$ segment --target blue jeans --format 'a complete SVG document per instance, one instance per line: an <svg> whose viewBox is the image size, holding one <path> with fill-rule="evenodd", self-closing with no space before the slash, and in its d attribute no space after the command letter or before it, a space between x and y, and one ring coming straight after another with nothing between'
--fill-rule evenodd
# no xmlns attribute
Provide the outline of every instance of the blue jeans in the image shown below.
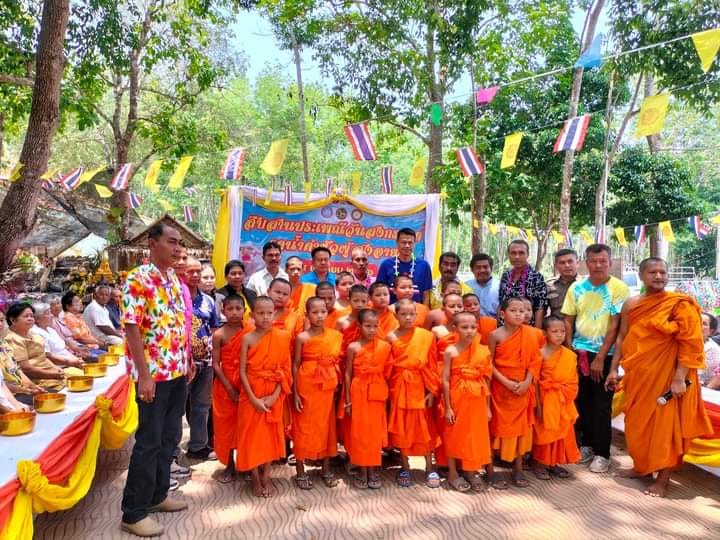
<svg viewBox="0 0 720 540"><path fill-rule="evenodd" d="M140 521L148 515L147 509L162 502L167 496L170 478L170 468L173 451L176 445L177 427L180 423L184 410L187 388L185 376L156 384L154 401L147 403L137 398L139 418L138 428L135 434L135 442L130 461L122 502L123 522L131 524Z"/></svg>
<svg viewBox="0 0 720 540"><path fill-rule="evenodd" d="M213 376L213 369L212 365L205 363L196 363L196 375L192 382L188 385L188 421L190 428L190 439L188 445L188 451L193 452L198 452L208 447L208 420L211 403L211 396Z"/></svg>

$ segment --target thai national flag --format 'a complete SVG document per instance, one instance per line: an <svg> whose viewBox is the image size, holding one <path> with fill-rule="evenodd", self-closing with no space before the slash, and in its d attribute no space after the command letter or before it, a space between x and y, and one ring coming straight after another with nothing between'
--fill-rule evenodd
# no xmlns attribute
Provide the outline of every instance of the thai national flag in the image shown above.
<svg viewBox="0 0 720 540"><path fill-rule="evenodd" d="M224 165L220 173L220 178L224 180L236 180L242 178L242 170L245 157L245 149L240 147L230 150Z"/></svg>
<svg viewBox="0 0 720 540"><path fill-rule="evenodd" d="M376 160L377 157L374 145L369 131L368 122L357 123L346 125L344 129L353 151L354 156L356 160Z"/></svg>
<svg viewBox="0 0 720 540"><path fill-rule="evenodd" d="M388 194L392 193L393 189L393 170L392 166L383 166L381 172L381 186L384 194Z"/></svg>
<svg viewBox="0 0 720 540"><path fill-rule="evenodd" d="M711 230L703 224L701 216L696 215L688 218L688 221L691 229L694 233L698 239L703 239Z"/></svg>
<svg viewBox="0 0 720 540"><path fill-rule="evenodd" d="M566 120L563 127L560 132L553 149L553 154L563 151L571 150L578 151L582 148L590 120L590 114L585 115Z"/></svg>
<svg viewBox="0 0 720 540"><path fill-rule="evenodd" d="M187 223L193 222L194 221L194 217L192 207L188 205L184 205L183 208L184 221Z"/></svg>
<svg viewBox="0 0 720 540"><path fill-rule="evenodd" d="M111 189L117 191L126 190L128 187L130 179L132 175L132 163L125 163L117 169L116 173L113 177L110 185Z"/></svg>
<svg viewBox="0 0 720 540"><path fill-rule="evenodd" d="M331 177L327 177L326 182L325 191L326 197L330 197L333 191L334 181L335 180Z"/></svg>
<svg viewBox="0 0 720 540"><path fill-rule="evenodd" d="M289 184L289 183L285 185L284 190L284 202L286 206L288 206L292 205L293 199L293 190L291 184Z"/></svg>
<svg viewBox="0 0 720 540"><path fill-rule="evenodd" d="M563 233L565 240L565 246L568 248L572 248L573 246L572 234L571 233L567 228Z"/></svg>
<svg viewBox="0 0 720 540"><path fill-rule="evenodd" d="M67 191L72 190L76 188L80 183L80 179L84 171L84 167L79 167L74 169L67 174L63 176L59 179L59 184L60 182Z"/></svg>
<svg viewBox="0 0 720 540"><path fill-rule="evenodd" d="M476 154L472 147L464 147L456 150L457 159L465 177L469 177L475 175L480 175L484 170L484 166Z"/></svg>
<svg viewBox="0 0 720 540"><path fill-rule="evenodd" d="M55 183L50 180L43 180L41 184L42 188L48 191L55 189Z"/></svg>
<svg viewBox="0 0 720 540"><path fill-rule="evenodd" d="M129 192L129 204L131 209L137 209L142 204L143 200L140 196L136 194L131 192L130 194Z"/></svg>
<svg viewBox="0 0 720 540"><path fill-rule="evenodd" d="M646 237L646 230L645 225L635 225L634 228L634 236L636 244L640 246L644 244Z"/></svg>

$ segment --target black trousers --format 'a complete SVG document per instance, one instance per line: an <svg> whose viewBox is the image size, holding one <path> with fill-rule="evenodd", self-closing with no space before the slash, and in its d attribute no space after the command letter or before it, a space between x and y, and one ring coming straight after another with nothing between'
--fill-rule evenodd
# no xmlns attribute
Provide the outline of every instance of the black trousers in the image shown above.
<svg viewBox="0 0 720 540"><path fill-rule="evenodd" d="M579 415L575 428L580 446L591 447L595 455L604 457L609 459L611 442L611 417L612 403L614 392L604 390L604 383L609 371L613 356L607 356L604 362L602 382L594 382L590 376L579 375L579 390L576 405ZM594 359L596 354L588 351L588 358L591 363Z"/></svg>
<svg viewBox="0 0 720 540"><path fill-rule="evenodd" d="M170 478L170 468L173 452L176 445L177 429L185 409L187 386L185 376L156 384L155 399L150 403L143 402L138 398L139 422L135 437L135 442L130 461L122 502L123 521L127 523L135 523L146 517L148 508L162 502L167 496Z"/></svg>

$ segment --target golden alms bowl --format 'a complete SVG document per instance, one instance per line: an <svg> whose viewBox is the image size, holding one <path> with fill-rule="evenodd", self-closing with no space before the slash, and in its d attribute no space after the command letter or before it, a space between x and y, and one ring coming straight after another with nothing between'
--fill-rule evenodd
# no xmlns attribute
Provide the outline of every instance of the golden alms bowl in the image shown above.
<svg viewBox="0 0 720 540"><path fill-rule="evenodd" d="M75 392L82 392L89 391L93 386L94 377L86 376L71 376L66 379L66 383L68 391Z"/></svg>
<svg viewBox="0 0 720 540"><path fill-rule="evenodd" d="M125 346L123 345L110 345L108 348L108 352L109 354L121 356L125 354Z"/></svg>
<svg viewBox="0 0 720 540"><path fill-rule="evenodd" d="M120 355L112 353L106 353L100 355L98 359L98 363L102 365L109 366L114 366L118 364L120 359Z"/></svg>
<svg viewBox="0 0 720 540"><path fill-rule="evenodd" d="M34 395L33 402L34 409L39 413L53 413L61 411L65 408L66 396L65 394L57 393L43 393Z"/></svg>
<svg viewBox="0 0 720 540"><path fill-rule="evenodd" d="M35 425L36 416L36 412L11 412L6 414L0 415L0 435L7 436L15 436L27 434L33 430Z"/></svg>
<svg viewBox="0 0 720 540"><path fill-rule="evenodd" d="M83 371L84 375L92 377L101 377L105 376L108 368L108 366L103 364L97 363L92 363L83 365Z"/></svg>

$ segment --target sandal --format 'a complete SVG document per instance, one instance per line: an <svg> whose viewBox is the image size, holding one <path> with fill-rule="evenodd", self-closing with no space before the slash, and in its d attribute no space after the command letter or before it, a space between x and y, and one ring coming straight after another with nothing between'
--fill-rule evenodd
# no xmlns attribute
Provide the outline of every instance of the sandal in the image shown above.
<svg viewBox="0 0 720 540"><path fill-rule="evenodd" d="M548 470L548 468L544 467L540 468L536 468L534 471L535 476L539 479L544 480L550 480L550 474Z"/></svg>
<svg viewBox="0 0 720 540"><path fill-rule="evenodd" d="M401 469L397 476L397 484L401 487L407 488L411 486L412 482L410 470Z"/></svg>
<svg viewBox="0 0 720 540"><path fill-rule="evenodd" d="M309 490L313 489L313 484L311 479L308 474L303 474L295 477L295 482L298 488L302 490Z"/></svg>
<svg viewBox="0 0 720 540"><path fill-rule="evenodd" d="M465 473L464 477L471 487L474 492L482 492L484 489L484 483L481 475L477 471L472 473Z"/></svg>
<svg viewBox="0 0 720 540"><path fill-rule="evenodd" d="M338 481L334 474L335 473L329 472L327 473L321 474L321 478L326 487L330 488L334 488L338 485Z"/></svg>
<svg viewBox="0 0 720 540"><path fill-rule="evenodd" d="M382 486L381 480L379 476L378 475L374 475L369 477L367 484L369 489L380 489Z"/></svg>
<svg viewBox="0 0 720 540"><path fill-rule="evenodd" d="M367 489L368 487L368 481L364 479L359 476L355 476L353 480L353 484L355 488L360 489Z"/></svg>
<svg viewBox="0 0 720 540"><path fill-rule="evenodd" d="M286 464L289 466L296 466L297 460L296 461L296 457L294 454L290 454L287 458L286 460Z"/></svg>
<svg viewBox="0 0 720 540"><path fill-rule="evenodd" d="M461 476L458 476L454 481L450 481L449 484L452 488L461 493L466 492L471 489L471 485Z"/></svg>
<svg viewBox="0 0 720 540"><path fill-rule="evenodd" d="M507 490L509 486L507 481L499 477L497 473L489 477L487 480L490 487L497 490Z"/></svg>
<svg viewBox="0 0 720 540"><path fill-rule="evenodd" d="M525 488L529 486L529 483L522 472L518 474L512 476L512 484L516 487Z"/></svg>
<svg viewBox="0 0 720 540"><path fill-rule="evenodd" d="M551 473L559 478L566 478L570 477L570 472L566 469L562 467L556 466L549 468L550 475Z"/></svg>
<svg viewBox="0 0 720 540"><path fill-rule="evenodd" d="M426 475L426 486L429 488L439 488L441 483L440 480L440 475L436 472L432 471Z"/></svg>

